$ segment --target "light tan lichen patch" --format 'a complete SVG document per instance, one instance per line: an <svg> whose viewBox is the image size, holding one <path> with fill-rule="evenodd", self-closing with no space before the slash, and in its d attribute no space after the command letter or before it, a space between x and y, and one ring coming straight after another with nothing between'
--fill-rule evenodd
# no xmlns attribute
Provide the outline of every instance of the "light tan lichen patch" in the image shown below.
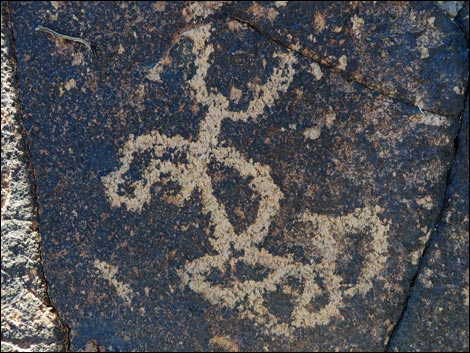
<svg viewBox="0 0 470 353"><path fill-rule="evenodd" d="M359 39L361 37L362 33L363 26L364 24L364 20L356 15L354 15L351 19L352 25L353 23L352 30L353 32L355 37Z"/></svg>
<svg viewBox="0 0 470 353"><path fill-rule="evenodd" d="M134 296L134 292L129 285L122 282L118 281L115 277L118 271L118 266L113 266L103 261L95 260L94 263L94 267L98 269L101 277L110 283L115 289L118 295L122 298L125 303L129 306L131 305L131 301Z"/></svg>
<svg viewBox="0 0 470 353"><path fill-rule="evenodd" d="M465 281L464 282L465 284L462 290L462 294L464 298L463 303L464 305L468 307L469 305L469 270L467 269L464 274Z"/></svg>
<svg viewBox="0 0 470 353"><path fill-rule="evenodd" d="M274 3L277 8L281 8L287 6L288 2L289 1L275 1Z"/></svg>
<svg viewBox="0 0 470 353"><path fill-rule="evenodd" d="M72 53L72 66L83 65L85 61L84 60L84 56L83 52L79 51L81 52L76 52Z"/></svg>
<svg viewBox="0 0 470 353"><path fill-rule="evenodd" d="M432 270L429 268L425 268L420 278L421 283L427 288L432 288L433 286L432 278L433 274Z"/></svg>
<svg viewBox="0 0 470 353"><path fill-rule="evenodd" d="M333 28L333 32L338 33L342 31L343 29L343 27L341 26L336 26Z"/></svg>
<svg viewBox="0 0 470 353"><path fill-rule="evenodd" d="M339 62L336 66L337 69L344 71L346 68L348 63L348 59L346 55L342 55L339 59L338 62Z"/></svg>
<svg viewBox="0 0 470 353"><path fill-rule="evenodd" d="M233 31L239 31L245 29L246 29L247 25L238 21L228 21L227 24L228 28Z"/></svg>
<svg viewBox="0 0 470 353"><path fill-rule="evenodd" d="M218 3L216 2L192 2L189 6L185 7L182 12L184 18L186 22L192 22L199 18L203 18L204 19L208 17L210 15L214 13L214 11L211 5L213 5L210 3Z"/></svg>
<svg viewBox="0 0 470 353"><path fill-rule="evenodd" d="M60 1L50 1L51 4L54 9L57 10L60 6Z"/></svg>
<svg viewBox="0 0 470 353"><path fill-rule="evenodd" d="M421 229L422 233L422 237L421 235L418 240L421 245L417 250L410 252L409 257L410 260L413 265L417 265L423 253L423 250L424 246L429 239L431 235L431 231L428 230L428 227L422 227Z"/></svg>
<svg viewBox="0 0 470 353"><path fill-rule="evenodd" d="M303 133L303 134L306 139L310 139L314 140L320 137L321 133L321 126L314 126L316 127L307 128Z"/></svg>
<svg viewBox="0 0 470 353"><path fill-rule="evenodd" d="M314 62L313 61L310 65L310 69L311 74L315 77L316 80L321 80L323 76L323 72L322 72L319 64Z"/></svg>
<svg viewBox="0 0 470 353"><path fill-rule="evenodd" d="M64 87L66 91L70 91L71 89L76 88L76 83L75 79L71 78L73 79L71 79L60 85L59 86L59 95L61 96L65 93L64 89Z"/></svg>
<svg viewBox="0 0 470 353"><path fill-rule="evenodd" d="M272 8L269 8L267 14L267 16L266 16L270 21L274 21L279 14L279 13L276 9Z"/></svg>
<svg viewBox="0 0 470 353"><path fill-rule="evenodd" d="M157 1L152 4L152 9L157 12L161 12L165 10L166 6L166 1Z"/></svg>
<svg viewBox="0 0 470 353"><path fill-rule="evenodd" d="M193 42L192 52L195 57L195 73L188 83L192 99L207 108L206 115L200 123L197 140L187 140L178 135L170 137L155 131L137 137L131 135L121 151L120 167L102 179L107 196L112 207L126 206L129 211L140 212L151 199L151 189L157 182L161 182L163 174L170 180L179 184L178 204L183 205L190 197L195 189L199 190L203 214L209 215L211 229L209 241L214 253L190 261L178 272L183 286L187 286L200 295L213 305L237 309L240 318L253 320L266 333L288 336L297 328L328 324L333 319L342 320L341 310L345 297L366 294L385 266L388 228L377 216L382 210L378 207L358 209L352 214L336 217L302 213L299 220L311 226L308 236L323 249L321 264L307 264L294 260L293 254L274 255L260 246L268 234L273 219L280 211L280 201L284 196L280 189L273 181L270 167L247 159L234 148L222 146L219 136L224 119L245 122L256 120L286 92L294 78L296 58L293 52L275 53L273 58L277 63L264 84L250 82L250 88L253 98L245 110L233 111L229 109L230 100L238 101L243 93L233 86L229 98L214 90L208 91L206 79L210 65L210 56L216 51L209 41L212 30L211 25L207 24L183 33L182 37L190 38ZM242 232L236 233L223 204L216 198L207 167L214 160L234 170L242 177L250 179L249 188L260 197L255 221ZM352 230L369 232L373 239L368 246L366 259L357 284L343 283L343 279L335 273L335 262L341 254L342 245L339 240L343 233ZM269 310L265 296L279 289L291 297L295 307L288 322L284 322ZM134 158L146 150L151 150L155 158L142 173L142 179L131 182L131 191L122 192L121 187L125 182L124 176L130 168ZM239 263L250 267L259 266L266 268L267 275L264 279L242 281L227 270L236 268ZM188 163L175 163L161 158L168 149L185 154ZM208 279L215 269L230 277L224 284L214 284ZM332 127L336 115L331 107L322 118L322 126ZM330 302L321 308L314 306L315 299L326 291ZM227 349L235 347L221 337L212 341ZM165 57L150 71L160 73ZM299 287L289 284L292 278L303 284ZM149 79L159 81L159 75L147 75ZM325 280L321 287L315 279L319 276ZM254 11L262 11L259 4L254 3ZM116 271L111 273L108 280L112 280Z"/></svg>
<svg viewBox="0 0 470 353"><path fill-rule="evenodd" d="M273 21L279 14L279 12L274 8L270 8L272 7L267 8L261 5L257 2L253 0L252 6L246 11L256 17L261 18L266 18L271 21Z"/></svg>
<svg viewBox="0 0 470 353"><path fill-rule="evenodd" d="M229 352L237 352L239 351L239 347L236 341L235 341L228 336L214 336L216 337L212 337L209 341L209 345L215 348L222 348L224 351Z"/></svg>
<svg viewBox="0 0 470 353"><path fill-rule="evenodd" d="M460 88L456 86L454 88L453 86L453 91L457 94L463 96L464 96L465 92L465 88L464 87L460 87Z"/></svg>
<svg viewBox="0 0 470 353"><path fill-rule="evenodd" d="M417 45L416 49L421 53L420 59L427 59L430 55L430 49L432 49L443 45L443 39L445 36L443 32L438 28L434 26L435 17L430 17L426 22L426 27L422 34L418 37L416 41Z"/></svg>
<svg viewBox="0 0 470 353"><path fill-rule="evenodd" d="M333 108L331 107L329 107L327 112L324 116L324 121L325 125L329 128L333 127L334 122L336 118L336 114Z"/></svg>
<svg viewBox="0 0 470 353"><path fill-rule="evenodd" d="M428 58L429 56L429 48L425 47L418 47L416 48L420 51L421 55L420 58L423 59Z"/></svg>
<svg viewBox="0 0 470 353"><path fill-rule="evenodd" d="M434 203L431 197L432 196L427 195L427 196L420 198L417 199L416 202L418 205L426 209L430 210L434 207Z"/></svg>
<svg viewBox="0 0 470 353"><path fill-rule="evenodd" d="M318 34L324 30L326 26L326 21L324 15L320 12L315 12L314 18L313 20L315 33Z"/></svg>
<svg viewBox="0 0 470 353"><path fill-rule="evenodd" d="M423 113L411 115L409 118L411 120L416 124L422 124L430 126L449 126L451 121L450 120L450 119L444 116L431 113L427 112L423 112Z"/></svg>

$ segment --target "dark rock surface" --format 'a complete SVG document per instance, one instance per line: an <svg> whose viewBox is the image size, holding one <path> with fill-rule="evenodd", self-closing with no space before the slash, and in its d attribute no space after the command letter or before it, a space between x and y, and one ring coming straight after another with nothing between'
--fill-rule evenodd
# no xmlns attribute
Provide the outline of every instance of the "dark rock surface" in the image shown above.
<svg viewBox="0 0 470 353"><path fill-rule="evenodd" d="M456 17L456 21L459 25L464 33L468 43L470 37L469 34L469 2L465 2L463 7Z"/></svg>
<svg viewBox="0 0 470 353"><path fill-rule="evenodd" d="M469 112L467 99L467 105L458 142L458 152L455 164L450 176L450 183L446 200L447 204L440 221L434 231L429 247L426 252L406 310L398 328L391 342L390 351L469 351L469 345L469 229L469 184L468 180L469 172Z"/></svg>
<svg viewBox="0 0 470 353"><path fill-rule="evenodd" d="M467 54L465 39L457 29L456 24L445 16L432 2L390 4L386 2L290 2L284 5L274 2L234 2L223 6L221 10L233 17L245 21L278 42L302 54L338 71L348 80L353 80L389 96L409 102L426 110L445 115L460 113L463 109L463 97L467 82L466 68Z"/></svg>
<svg viewBox="0 0 470 353"><path fill-rule="evenodd" d="M469 205L469 97L467 96L465 111L462 117L459 135L455 142L457 151L453 167L449 174L445 205L442 216L437 224L425 253L409 299L402 318L391 340L388 350L393 351L469 351ZM469 5L467 1L456 17L456 21L461 27L468 41L469 25L468 21Z"/></svg>
<svg viewBox="0 0 470 353"><path fill-rule="evenodd" d="M71 349L150 350L384 350L400 317L424 250L444 206L448 172L454 160L454 143L464 105L468 59L465 38L457 25L431 3L325 3L246 2L229 4L172 2L82 2L12 3L22 107L36 177L43 259L51 300L71 330ZM91 42L91 52L84 44L34 30L39 25Z"/></svg>

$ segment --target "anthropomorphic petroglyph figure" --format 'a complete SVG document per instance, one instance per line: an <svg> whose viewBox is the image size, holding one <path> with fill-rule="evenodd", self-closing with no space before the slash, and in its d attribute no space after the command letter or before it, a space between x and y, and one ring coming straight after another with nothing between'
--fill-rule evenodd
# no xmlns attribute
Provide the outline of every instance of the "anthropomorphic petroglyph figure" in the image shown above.
<svg viewBox="0 0 470 353"><path fill-rule="evenodd" d="M281 256L272 254L260 245L268 234L273 219L280 209L280 201L284 196L271 177L269 166L248 160L234 148L223 146L219 138L222 123L224 119L245 122L258 119L289 87L295 75L296 55L292 52L274 54L273 58L277 63L264 84L253 85L253 98L245 110L233 111L229 109L229 98L216 91L209 92L205 83L214 47L210 42L212 28L209 23L186 32L181 36L191 39L193 43L192 52L195 56L195 73L189 81L190 93L193 100L207 107L207 112L199 127L197 140L189 141L178 135L169 137L156 131L137 137L131 135L123 148L120 168L104 177L103 181L111 206L118 207L125 206L129 211L138 212L151 200L151 187L164 176L180 185L179 200L183 203L190 198L195 189L199 189L203 213L209 215L213 231L209 242L216 255L206 255L186 263L180 274L182 283L201 295L212 304L237 310L241 318L251 319L267 333L290 335L297 327L311 327L328 324L332 318L342 319L340 309L346 296L366 293L371 287L371 279L386 266L382 259L387 246L386 239L387 228L377 216L380 207L357 209L354 213L338 217L331 217L304 212L298 216L298 221L310 225L312 240L322 251L320 263L306 263L295 261L292 254ZM254 222L238 234L230 221L224 206L215 195L207 169L212 160L235 170L243 177L250 177L249 188L259 196L259 205ZM373 239L371 246L373 253L366 261L356 284L343 283L343 279L335 273L335 261L344 249L344 242L339 241L345 231L364 231L367 224ZM214 270L227 275L238 263L248 266L265 268L267 275L261 280L241 280L229 273L230 280L224 284L212 284L208 277ZM132 192L124 193L121 188L125 183L124 176L129 170L135 156L150 149L155 157L143 172L142 177L131 184ZM289 320L281 319L269 310L266 304L266 295L277 290L291 297L294 307ZM161 158L168 150L186 155L187 163L177 163ZM159 81L165 57L148 74L147 79ZM312 310L315 298L327 291L330 303Z"/></svg>

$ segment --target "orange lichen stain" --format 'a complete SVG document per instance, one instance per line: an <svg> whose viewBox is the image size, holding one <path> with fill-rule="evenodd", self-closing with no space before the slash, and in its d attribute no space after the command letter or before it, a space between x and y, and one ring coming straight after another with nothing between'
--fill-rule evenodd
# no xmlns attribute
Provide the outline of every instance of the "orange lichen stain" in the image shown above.
<svg viewBox="0 0 470 353"><path fill-rule="evenodd" d="M198 112L199 114L200 109L198 104L193 104L191 107L191 111L195 116Z"/></svg>
<svg viewBox="0 0 470 353"><path fill-rule="evenodd" d="M307 48L304 48L299 51L303 54L302 55L313 59L317 61L319 60L319 58L317 54L311 49ZM315 41L316 43L316 40Z"/></svg>
<svg viewBox="0 0 470 353"><path fill-rule="evenodd" d="M168 55L164 57L163 62L162 62L164 66L170 66L172 64L172 60L171 56Z"/></svg>
<svg viewBox="0 0 470 353"><path fill-rule="evenodd" d="M293 90L296 96L296 101L300 101L303 97L304 92L301 89L297 88Z"/></svg>
<svg viewBox="0 0 470 353"><path fill-rule="evenodd" d="M241 208L239 207L235 207L234 211L235 215L236 215L241 218L245 218L245 214Z"/></svg>

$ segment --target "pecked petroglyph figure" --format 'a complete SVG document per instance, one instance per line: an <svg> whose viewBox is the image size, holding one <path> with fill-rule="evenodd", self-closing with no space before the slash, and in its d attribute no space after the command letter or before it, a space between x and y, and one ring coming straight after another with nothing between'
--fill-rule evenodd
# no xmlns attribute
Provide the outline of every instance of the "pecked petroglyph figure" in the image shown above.
<svg viewBox="0 0 470 353"><path fill-rule="evenodd" d="M289 87L294 77L296 58L293 52L274 54L278 64L271 72L265 83L253 87L253 98L244 111L229 111L229 99L218 92L209 92L205 81L210 63L209 57L215 50L209 41L212 28L207 24L186 32L182 36L191 39L193 43L192 52L195 57L195 75L189 80L190 94L193 100L206 106L208 111L200 124L196 141L187 140L178 135L169 137L156 131L137 137L131 135L121 151L120 167L102 179L111 207L126 207L129 211L138 212L151 200L151 187L164 176L180 185L181 189L177 195L182 203L188 200L195 189L199 190L203 212L209 216L213 231L209 242L216 255L206 255L186 263L180 274L181 281L214 305L236 309L241 318L251 319L267 333L289 335L297 328L328 324L332 318L342 319L340 311L345 297L368 293L372 286L371 280L385 267L386 238L388 227L376 216L381 210L378 206L358 209L353 213L338 217L332 217L304 212L298 216L298 221L308 225L308 235L312 243L322 250L322 261L311 264L295 261L292 254L281 256L275 255L259 246L267 235L273 218L280 211L280 201L284 196L271 177L269 166L248 160L234 148L222 146L219 139L222 121L226 119L245 122L251 119L257 120ZM261 198L254 222L239 234L234 230L223 204L216 198L208 171L208 165L214 160L237 171L243 177L250 177L249 188ZM340 240L344 233L354 231L371 233L370 257L366 259L356 284L343 283L343 279L335 273L335 261L345 249ZM266 268L268 274L264 279L241 281L232 274L227 284L212 284L208 276L216 270L226 275L238 263ZM281 319L269 310L265 302L265 294L279 290L293 297L294 308L288 321ZM139 180L133 181L130 192L123 193L124 175L128 172L135 156L150 149L155 157L144 170ZM176 163L161 157L170 150L174 153L185 153L187 163ZM315 298L328 291L329 303L314 312L311 308ZM163 69L162 60L147 75L149 80L159 81ZM318 279L324 284L319 286ZM301 284L296 287L293 282Z"/></svg>

